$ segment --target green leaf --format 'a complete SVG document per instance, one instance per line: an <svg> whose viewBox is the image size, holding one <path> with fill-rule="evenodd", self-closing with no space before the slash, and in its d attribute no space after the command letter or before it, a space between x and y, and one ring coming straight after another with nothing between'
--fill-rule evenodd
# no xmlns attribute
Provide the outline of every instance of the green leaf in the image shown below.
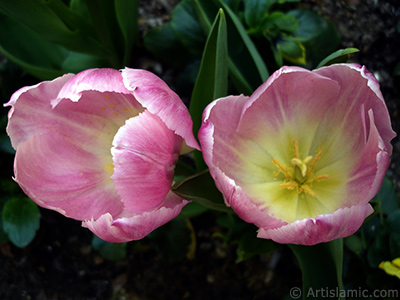
<svg viewBox="0 0 400 300"><path fill-rule="evenodd" d="M389 238L389 244L390 254L392 258L396 258L400 257L400 233L396 232L391 232Z"/></svg>
<svg viewBox="0 0 400 300"><path fill-rule="evenodd" d="M126 66L129 61L133 44L138 38L138 12L139 0L120 0L116 1L102 0L86 0L86 4L96 33L104 47L110 50L108 58L112 67L119 68Z"/></svg>
<svg viewBox="0 0 400 300"><path fill-rule="evenodd" d="M338 239L327 243L321 243L313 246L293 245L289 245L289 246L297 257L302 272L303 282L303 299L319 298L320 296L311 293L315 293L323 289L328 290L341 290L342 286L342 275L343 253L343 239Z"/></svg>
<svg viewBox="0 0 400 300"><path fill-rule="evenodd" d="M263 30L269 30L269 29L281 31L291 32L297 30L299 26L299 23L296 17L293 16L279 11L274 11L276 12L271 13L264 21L262 25Z"/></svg>
<svg viewBox="0 0 400 300"><path fill-rule="evenodd" d="M288 36L283 36L281 40L277 43L277 48L281 54L282 58L286 59L286 60L296 64L306 65L306 54L304 46L299 42Z"/></svg>
<svg viewBox="0 0 400 300"><path fill-rule="evenodd" d="M265 64L261 56L247 33L240 20L227 4L226 4L221 0L217 1L218 5L210 5L214 1L203 1L195 0L199 22L203 25L205 32L208 32L210 27L210 15L214 14L217 9L222 8L226 13L227 21L228 43L228 51L229 57L228 62L229 74L233 84L237 90L238 93L242 93L248 95L252 94L255 89L268 78L269 74Z"/></svg>
<svg viewBox="0 0 400 300"><path fill-rule="evenodd" d="M3 224L3 229L8 235L10 241L18 247L22 248L28 245L32 241L35 236L37 229L39 229L39 218L40 220L39 210L37 206L33 201L28 198L11 198L5 205L2 212Z"/></svg>
<svg viewBox="0 0 400 300"><path fill-rule="evenodd" d="M190 259L194 256L196 245L196 240L193 227L188 219L184 220L180 219L174 219L163 226L158 228L148 235L148 240L149 238L158 250L161 259L170 262L176 262L186 258Z"/></svg>
<svg viewBox="0 0 400 300"><path fill-rule="evenodd" d="M92 244L93 248L97 250L103 258L114 261L119 260L126 258L127 252L127 248L126 250L127 243L112 243L105 241L94 235L93 234Z"/></svg>
<svg viewBox="0 0 400 300"><path fill-rule="evenodd" d="M206 37L202 28L196 17L196 9L194 5L192 0L184 0L179 3L173 11L171 15L171 19L170 26L174 33L178 37L182 44L184 44L190 52L194 54L200 55L202 54L201 49L203 49Z"/></svg>
<svg viewBox="0 0 400 300"><path fill-rule="evenodd" d="M344 238L344 245L353 252L359 255L364 251L364 247L362 239L357 235L356 236L355 234L348 237Z"/></svg>
<svg viewBox="0 0 400 300"><path fill-rule="evenodd" d="M131 53L133 45L137 43L139 38L138 9L139 11L139 0L119 0L114 2L115 7L115 11L118 24L123 37L123 43L124 49L123 53L124 57L121 63L125 66L129 64L130 58Z"/></svg>
<svg viewBox="0 0 400 300"><path fill-rule="evenodd" d="M340 37L333 24L329 21L323 18L314 12L302 9L296 9L288 12L289 15L296 17L299 23L299 28L292 33L295 39L302 43L306 49L307 66L310 68L315 68L320 61L328 55L336 50L340 43Z"/></svg>
<svg viewBox="0 0 400 300"><path fill-rule="evenodd" d="M255 225L248 223L241 219L235 214L221 214L216 220L218 225L226 228L228 230L222 231L218 231L213 234L213 237L219 237L223 239L226 245L235 244L239 243L240 239L248 232L253 232L254 234L257 230L257 227Z"/></svg>
<svg viewBox="0 0 400 300"><path fill-rule="evenodd" d="M276 243L271 240L263 239L256 237L256 231L252 232L246 232L241 238L237 250L237 258L236 263L241 262L246 260L256 255L265 254L270 253L279 249L282 245Z"/></svg>
<svg viewBox="0 0 400 300"><path fill-rule="evenodd" d="M177 217L177 219L188 219L199 215L204 213L204 212L208 211L208 208L207 207L197 203L193 202L184 206L181 212Z"/></svg>
<svg viewBox="0 0 400 300"><path fill-rule="evenodd" d="M268 0L246 0L248 1L244 1L244 18L246 23L249 28L255 28L260 26L263 20L267 14L269 8L274 1Z"/></svg>
<svg viewBox="0 0 400 300"><path fill-rule="evenodd" d="M172 186L172 191L181 197L194 202L211 209L219 211L228 212L234 212L230 208L225 205L222 195L216 187L215 183L208 170L204 170L194 175L177 182Z"/></svg>
<svg viewBox="0 0 400 300"><path fill-rule="evenodd" d="M43 39L65 47L73 51L82 52L99 55L110 55L110 49L106 49L99 41L93 33L93 29L88 23L83 20L71 10L60 0L45 1L31 0L15 0L11 1L0 1L0 11L6 14L10 17L30 28L35 32Z"/></svg>
<svg viewBox="0 0 400 300"><path fill-rule="evenodd" d="M8 59L21 67L21 68L40 79L53 79L53 78L61 75L60 67L62 62L66 55L66 51L60 47L42 39L40 36L22 24L12 19L0 11L0 50Z"/></svg>
<svg viewBox="0 0 400 300"><path fill-rule="evenodd" d="M370 201L373 203L381 204L380 205L382 211L385 215L389 215L400 208L400 206L397 198L395 189L392 181L386 177L385 177L382 183L382 185L376 196Z"/></svg>
<svg viewBox="0 0 400 300"><path fill-rule="evenodd" d="M145 34L144 39L144 44L146 48L158 58L174 66L181 67L187 65L194 60L194 55L189 52L185 47L181 41L176 36L170 25L169 24L158 28L152 28Z"/></svg>
<svg viewBox="0 0 400 300"><path fill-rule="evenodd" d="M227 36L225 15L222 9L221 9L218 14L211 29L204 51L199 73L192 93L189 110L193 120L193 131L196 137L202 122L202 113L206 106L214 100L220 97L227 95L228 67ZM194 151L196 166L198 170L206 169L207 167L202 158L202 154L198 151Z"/></svg>
<svg viewBox="0 0 400 300"><path fill-rule="evenodd" d="M320 62L316 68L321 68L319 67L327 66L338 63L346 63L350 58L350 54L354 53L359 52L359 50L355 48L347 48L345 49L341 49L336 51L328 56Z"/></svg>
<svg viewBox="0 0 400 300"><path fill-rule="evenodd" d="M393 211L390 215L389 214L386 221L389 227L390 231L390 232L394 232L400 234L400 210L395 210L397 211Z"/></svg>
<svg viewBox="0 0 400 300"><path fill-rule="evenodd" d="M77 73L83 70L91 68L95 68L109 65L103 58L84 53L69 51L67 54L60 67L60 71L66 72Z"/></svg>
<svg viewBox="0 0 400 300"><path fill-rule="evenodd" d="M223 0L235 13L238 12L241 4L242 0Z"/></svg>
<svg viewBox="0 0 400 300"><path fill-rule="evenodd" d="M88 68L99 67L105 67L110 66L105 58L89 54L70 51L59 45L53 43L45 39L40 35L18 21L9 17L0 11L0 51L11 61L16 64L24 70L36 77L42 80L49 80L68 72L78 72Z"/></svg>
<svg viewBox="0 0 400 300"><path fill-rule="evenodd" d="M400 76L400 63L397 63L394 69L393 74L395 76Z"/></svg>
<svg viewBox="0 0 400 300"><path fill-rule="evenodd" d="M239 91L249 95L262 83L269 77L269 72L263 60L254 44L251 40L239 19L231 9L226 4L219 0L219 3L226 12L232 22L228 32L232 32L228 38L229 48L229 55L231 60L229 67L234 80L238 81L244 86L252 86L252 91L247 90ZM254 72L255 71L258 76L254 83L246 83L247 80L252 77L249 72L255 73ZM238 52L234 50L241 49L242 51ZM256 69L253 71L253 65ZM241 45L245 48L243 50ZM243 80L246 80L244 83Z"/></svg>

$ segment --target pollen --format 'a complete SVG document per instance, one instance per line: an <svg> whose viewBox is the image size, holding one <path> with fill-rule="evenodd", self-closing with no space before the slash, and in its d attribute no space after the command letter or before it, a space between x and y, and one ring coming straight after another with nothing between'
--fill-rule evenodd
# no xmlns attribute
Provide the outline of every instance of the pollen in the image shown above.
<svg viewBox="0 0 400 300"><path fill-rule="evenodd" d="M298 143L295 139L292 143L293 147L293 157L288 165L281 162L274 158L271 161L277 170L273 172L273 176L277 179L283 180L279 187L283 189L292 190L296 192L303 197L307 194L313 197L317 197L312 188L312 183L328 180L330 176L325 174L316 176L314 174L314 169L322 154L322 151L316 152L315 156L307 156L302 159L299 150Z"/></svg>
<svg viewBox="0 0 400 300"><path fill-rule="evenodd" d="M106 163L103 167L103 170L108 173L113 174L114 170L114 166L112 162L107 164Z"/></svg>

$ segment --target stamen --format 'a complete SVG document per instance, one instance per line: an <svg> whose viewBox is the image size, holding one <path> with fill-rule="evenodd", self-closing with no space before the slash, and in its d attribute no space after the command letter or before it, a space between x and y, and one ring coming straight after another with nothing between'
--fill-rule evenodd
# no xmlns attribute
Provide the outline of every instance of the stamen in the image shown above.
<svg viewBox="0 0 400 300"><path fill-rule="evenodd" d="M295 191L304 198L305 194L307 194L313 197L317 197L315 193L312 189L312 185L313 181L318 182L329 179L329 175L324 174L318 176L314 176L314 171L313 169L319 160L322 154L322 151L318 151L315 156L307 156L302 160L300 157L300 153L297 140L293 140L292 144L293 146L293 153L294 157L289 162L295 167L290 167L273 158L271 161L277 168L278 170L272 173L274 177L277 177L281 172L284 176L283 183L280 184L279 187Z"/></svg>
<svg viewBox="0 0 400 300"><path fill-rule="evenodd" d="M309 164L309 168L311 168L315 167L316 164L320 158L322 154L322 151L319 151L311 161Z"/></svg>
<svg viewBox="0 0 400 300"><path fill-rule="evenodd" d="M273 158L272 161L273 164L286 176L288 176L288 171L286 166L282 164L277 160Z"/></svg>
<svg viewBox="0 0 400 300"><path fill-rule="evenodd" d="M330 176L328 175L320 175L315 177L314 176L313 181L315 181L319 182L330 178Z"/></svg>
<svg viewBox="0 0 400 300"><path fill-rule="evenodd" d="M285 188L291 190L298 189L298 184L296 182L292 181L287 181L289 182L285 182L279 185L281 186L278 187L282 188Z"/></svg>
<svg viewBox="0 0 400 300"><path fill-rule="evenodd" d="M307 184L303 185L302 184L301 189L302 191L314 197L316 197L316 195L309 185Z"/></svg>
<svg viewBox="0 0 400 300"><path fill-rule="evenodd" d="M292 144L293 143L294 156L295 158L300 159L300 157L298 145L297 140L293 140Z"/></svg>

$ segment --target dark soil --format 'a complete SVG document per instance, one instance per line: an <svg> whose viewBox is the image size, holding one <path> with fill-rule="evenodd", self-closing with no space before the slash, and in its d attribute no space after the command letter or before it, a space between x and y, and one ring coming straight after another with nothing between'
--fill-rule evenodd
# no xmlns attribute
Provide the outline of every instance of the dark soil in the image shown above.
<svg viewBox="0 0 400 300"><path fill-rule="evenodd" d="M117 261L105 260L91 245L92 235L88 230L81 227L79 222L64 217L54 212L41 209L41 226L33 242L21 250L10 243L0 246L0 299L9 300L58 300L71 299L75 300L126 299L132 300L175 299L281 299L289 293L290 288L301 285L301 274L290 251L285 247L271 255L256 256L242 263L236 263L236 247L224 245L221 239L212 236L214 232L224 230L216 224L212 215L203 215L192 220L197 242L194 258L171 262L163 261L153 244L147 239L127 244L128 255L125 259ZM316 11L331 20L336 26L343 40L343 47L355 47L361 49L360 53L353 57L354 61L364 64L378 78L392 118L394 131L399 132L400 126L398 87L400 83L400 79L393 76L394 66L400 62L399 52L400 44L399 32L396 28L400 20L400 5L397 0L387 1L363 1L351 0L341 1L319 0L307 0L302 5ZM176 1L152 1L144 5L141 11L143 26L153 26L168 20L168 13ZM394 141L394 154L388 175L396 182L397 191L400 191L400 145L397 137ZM12 170L12 162L3 163L1 164ZM146 57L143 64L149 61Z"/></svg>

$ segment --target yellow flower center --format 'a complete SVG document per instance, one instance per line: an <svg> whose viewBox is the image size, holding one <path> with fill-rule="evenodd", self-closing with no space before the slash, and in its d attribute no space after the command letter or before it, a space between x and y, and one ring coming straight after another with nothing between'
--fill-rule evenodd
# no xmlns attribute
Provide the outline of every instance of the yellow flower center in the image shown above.
<svg viewBox="0 0 400 300"><path fill-rule="evenodd" d="M303 159L300 158L300 154L297 141L295 139L293 142L293 151L294 157L290 161L291 165L288 166L283 164L273 157L272 163L279 169L272 174L276 178L282 174L284 175L283 182L279 187L284 188L295 191L299 194L301 194L304 198L304 194L308 194L314 197L316 197L315 193L312 189L313 182L317 182L325 180L329 178L329 175L323 175L315 176L314 172L314 168L320 158L322 154L322 151L318 151L314 156L308 156Z"/></svg>

